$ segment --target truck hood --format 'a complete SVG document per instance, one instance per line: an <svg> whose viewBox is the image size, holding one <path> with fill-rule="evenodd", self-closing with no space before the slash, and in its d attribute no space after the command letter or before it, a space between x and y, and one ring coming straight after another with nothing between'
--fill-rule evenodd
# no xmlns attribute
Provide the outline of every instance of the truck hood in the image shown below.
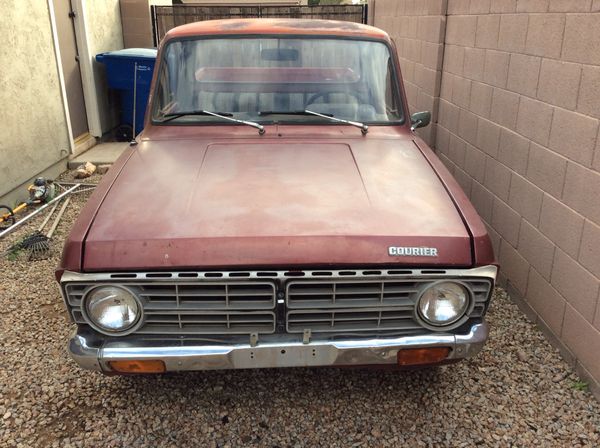
<svg viewBox="0 0 600 448"><path fill-rule="evenodd" d="M142 141L124 166L106 195L89 229L84 246L83 270L111 270L225 268L279 266L354 265L467 266L472 263L470 237L461 217L437 175L411 138L397 139L362 138L351 141L301 142L278 139L247 143L217 139L211 140ZM389 247L428 247L438 251L399 251L413 255L395 257L389 254Z"/></svg>

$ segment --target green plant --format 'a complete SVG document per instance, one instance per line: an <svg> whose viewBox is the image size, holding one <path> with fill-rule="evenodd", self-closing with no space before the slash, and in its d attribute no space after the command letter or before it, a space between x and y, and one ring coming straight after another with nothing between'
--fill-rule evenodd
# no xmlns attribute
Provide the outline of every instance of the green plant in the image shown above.
<svg viewBox="0 0 600 448"><path fill-rule="evenodd" d="M576 390L581 391L587 391L588 387L588 383L583 381L575 381L571 383L571 387Z"/></svg>

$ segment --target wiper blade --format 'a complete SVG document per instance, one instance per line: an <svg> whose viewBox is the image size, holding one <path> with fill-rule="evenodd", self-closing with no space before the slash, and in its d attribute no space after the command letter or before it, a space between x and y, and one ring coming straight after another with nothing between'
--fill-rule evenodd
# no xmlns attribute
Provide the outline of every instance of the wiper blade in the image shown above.
<svg viewBox="0 0 600 448"><path fill-rule="evenodd" d="M258 114L259 116L278 115L314 115L308 111L304 110L291 111L287 110L268 110L266 111L259 111ZM322 115L327 115L328 117L332 117L332 115L330 114L324 114Z"/></svg>
<svg viewBox="0 0 600 448"><path fill-rule="evenodd" d="M328 119L334 121L352 125L361 129L362 134L365 135L368 131L368 126L362 123L343 119L337 118L331 114L327 114L315 112L310 110L300 110L296 111L260 111L258 114L259 116L274 115L278 114L283 115L309 115L316 116Z"/></svg>
<svg viewBox="0 0 600 448"><path fill-rule="evenodd" d="M185 116L212 116L220 118L229 121L250 126L255 128L259 130L259 134L262 135L265 133L264 126L254 122L236 119L232 118L234 114L223 112L218 113L204 110L195 110L193 111L185 111L165 114L163 120L161 120L161 123L165 123L178 118Z"/></svg>
<svg viewBox="0 0 600 448"><path fill-rule="evenodd" d="M336 117L308 110L303 111L308 114L317 116L328 119L330 120L347 124L360 128L363 135L367 134L369 128L366 124L358 122L337 118Z"/></svg>

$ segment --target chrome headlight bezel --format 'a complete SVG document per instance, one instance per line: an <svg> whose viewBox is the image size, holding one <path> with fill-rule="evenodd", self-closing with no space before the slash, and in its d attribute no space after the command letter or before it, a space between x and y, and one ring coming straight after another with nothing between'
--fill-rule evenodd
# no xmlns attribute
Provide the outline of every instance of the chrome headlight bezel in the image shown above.
<svg viewBox="0 0 600 448"><path fill-rule="evenodd" d="M103 284L99 285L96 285L85 292L82 298L81 307L81 313L87 324L99 333L109 336L124 336L132 333L139 329L143 322L144 318L144 310L142 302L136 293L129 288L122 285L114 284ZM137 306L137 316L133 323L121 330L112 330L103 326L97 322L89 315L88 308L90 298L92 293L104 288L113 288L122 290L133 298Z"/></svg>
<svg viewBox="0 0 600 448"><path fill-rule="evenodd" d="M472 290L468 285L458 280L452 279L441 279L428 284L421 290L415 304L415 318L422 326L430 330L437 331L448 331L461 326L467 321L474 308L475 303ZM452 283L461 287L465 292L466 303L463 310L454 318L444 323L436 323L428 319L421 311L421 301L425 293L432 288L445 283Z"/></svg>

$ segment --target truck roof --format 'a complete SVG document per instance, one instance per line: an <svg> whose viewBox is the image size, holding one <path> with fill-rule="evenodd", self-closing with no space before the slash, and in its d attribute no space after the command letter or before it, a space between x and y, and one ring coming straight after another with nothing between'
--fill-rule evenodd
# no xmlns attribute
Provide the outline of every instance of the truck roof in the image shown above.
<svg viewBox="0 0 600 448"><path fill-rule="evenodd" d="M166 36L166 40L176 38L207 35L229 35L252 34L262 35L267 34L308 35L363 37L374 39L390 40L388 34L380 29L367 25L351 22L343 21L308 19L272 18L254 19L236 19L214 20L191 23L171 29Z"/></svg>

